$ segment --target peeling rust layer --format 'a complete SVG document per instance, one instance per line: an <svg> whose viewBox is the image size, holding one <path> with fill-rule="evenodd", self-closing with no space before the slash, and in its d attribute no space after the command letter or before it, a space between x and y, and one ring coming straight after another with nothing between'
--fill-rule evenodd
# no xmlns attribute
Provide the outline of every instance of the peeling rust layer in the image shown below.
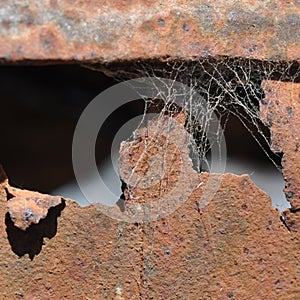
<svg viewBox="0 0 300 300"><path fill-rule="evenodd" d="M46 218L49 209L58 205L62 203L62 198L46 195L41 194L37 192L33 192L19 189L15 188L8 188L7 192L10 198L7 203L8 208L11 220L12 220L15 226L25 231L32 224L39 224L40 220Z"/></svg>
<svg viewBox="0 0 300 300"><path fill-rule="evenodd" d="M299 60L300 46L300 3L296 1L205 1L185 1L181 0L161 1L150 0L144 1L126 1L122 0L114 1L71 1L67 0L33 1L13 1L5 0L1 2L0 19L0 58L5 62L31 60L88 61L105 63L120 60L133 60L141 57L145 59L159 57L164 57L192 59L201 56L224 56L252 58L266 60Z"/></svg>
<svg viewBox="0 0 300 300"><path fill-rule="evenodd" d="M268 81L264 81L262 85L266 95L265 100L261 103L260 108L262 121L266 123L271 129L272 148L274 152L283 152L284 154L282 161L283 170L282 171L286 184L285 191L286 197L290 202L293 210L300 209L300 100L300 83L272 81Z"/></svg>
<svg viewBox="0 0 300 300"><path fill-rule="evenodd" d="M5 193L8 184L0 186L0 216L1 220L0 231L0 299L7 299L107 299L115 299L116 294L121 290L123 294L130 295L132 299L137 299L138 291L137 283L138 277L138 261L137 250L140 242L139 229L134 226L125 226L103 215L94 207L83 208L70 200L66 200L66 206L59 215L47 222L46 227L42 220L39 224L33 225L25 232L13 226L7 217L5 210L7 203ZM42 231L54 227L53 234L43 234L43 244L37 240ZM29 230L35 225L35 231ZM41 249L36 249L38 244Z"/></svg>
<svg viewBox="0 0 300 300"><path fill-rule="evenodd" d="M189 195L199 182L198 175L196 171L192 169L192 161L189 155L189 148L187 147L193 139L191 135L189 135L184 127L186 117L186 113L177 113L171 118L164 116L149 121L146 128L137 129L133 134L135 138L133 141L122 142L120 149L119 168L119 172L121 180L125 184L123 193L125 201L125 207L133 212L138 213L134 208L137 202L141 207L141 216L138 221L151 221L169 214L178 208ZM136 214L134 219L138 220Z"/></svg>

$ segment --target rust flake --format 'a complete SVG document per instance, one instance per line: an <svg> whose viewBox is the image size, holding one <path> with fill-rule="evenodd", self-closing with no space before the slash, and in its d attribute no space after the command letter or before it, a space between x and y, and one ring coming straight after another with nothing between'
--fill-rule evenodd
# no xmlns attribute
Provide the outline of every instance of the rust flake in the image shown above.
<svg viewBox="0 0 300 300"><path fill-rule="evenodd" d="M62 203L62 197L56 197L35 192L9 187L7 189L7 194L9 199L7 203L9 213L14 225L24 231L32 224L39 224L40 220L46 218L49 209L58 205Z"/></svg>

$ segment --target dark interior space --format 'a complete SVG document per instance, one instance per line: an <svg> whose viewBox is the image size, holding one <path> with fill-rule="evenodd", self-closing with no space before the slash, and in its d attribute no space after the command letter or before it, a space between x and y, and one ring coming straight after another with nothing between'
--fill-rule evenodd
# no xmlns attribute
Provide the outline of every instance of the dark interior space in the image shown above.
<svg viewBox="0 0 300 300"><path fill-rule="evenodd" d="M0 67L1 95L1 140L2 146L0 151L1 163L9 178L11 184L18 187L46 192L50 191L74 178L72 167L72 155L71 151L73 134L78 118L87 104L104 89L114 84L113 80L100 73L75 65L68 65L64 66L18 66Z"/></svg>

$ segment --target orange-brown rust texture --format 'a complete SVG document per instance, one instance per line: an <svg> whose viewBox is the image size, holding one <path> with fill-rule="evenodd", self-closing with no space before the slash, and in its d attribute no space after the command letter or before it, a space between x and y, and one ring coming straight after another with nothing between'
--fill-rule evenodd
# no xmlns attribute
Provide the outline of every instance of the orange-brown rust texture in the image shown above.
<svg viewBox="0 0 300 300"><path fill-rule="evenodd" d="M287 198L290 202L293 209L296 210L300 209L300 100L300 84L295 82L269 81L264 81L262 85L265 93L265 98L261 103L260 108L262 121L266 123L270 127L271 131L272 149L276 152L283 152L284 154L282 161L283 175L286 182L285 193Z"/></svg>
<svg viewBox="0 0 300 300"><path fill-rule="evenodd" d="M2 0L1 4L0 21L0 57L3 62L11 62L29 60L41 61L45 60L49 61L110 62L122 60L149 59L163 57L194 59L205 56L222 56L239 57L277 61L299 60L300 46L300 5L298 1L253 1L245 0L237 2L233 1L197 1L175 0L165 1L151 0L83 1L57 0L45 1L18 1Z"/></svg>
<svg viewBox="0 0 300 300"><path fill-rule="evenodd" d="M275 152L283 152L282 167L283 176L286 182L285 190L286 198L291 204L291 209L283 212L283 220L291 234L295 250L294 254L297 261L298 268L300 267L299 263L300 259L300 151L300 101L300 84L297 82L287 82L266 80L262 84L265 94L265 99L260 103L261 119L270 127L271 133L272 147Z"/></svg>
<svg viewBox="0 0 300 300"><path fill-rule="evenodd" d="M225 173L213 198L201 207L204 192L208 194L207 185L209 174L196 174L199 183L175 211L151 222L126 223L106 216L96 204L84 208L72 201L45 195L39 197L52 200L42 209L38 206L33 192L15 190L10 187L4 173L0 169L0 299L214 299L300 299L300 247L299 132L300 124L299 83L263 81L266 97L261 104L262 121L271 126L273 149L284 153L283 172L286 182L286 195L293 208L284 212L281 221L279 212L273 208L269 197L255 185L247 175L239 176ZM0 58L3 63L31 61L97 62L106 63L123 60L177 58L188 60L206 56L215 57L223 56L248 58L269 61L300 61L300 4L296 1L238 1L185 1L181 0L161 1L95 1L50 0L46 1L15 1L3 0L0 6ZM124 201L157 203L161 191L169 192L170 184L175 184L179 177L171 169L183 170L185 177L181 188L195 172L188 161L188 150L181 146L181 157L174 147L164 159L176 159L170 166L171 177L168 183L157 185L165 189L132 189L125 168L131 166L125 162L120 167L122 179L128 184ZM148 134L146 129L141 131L137 141L123 144L123 154L130 147L133 162L136 157L145 157L139 170L142 177L153 168L146 162L159 153L159 149L149 148L154 152L146 153L142 146ZM23 205L31 204L39 214L39 221L17 222L24 217ZM118 216L123 215L118 206L110 208Z"/></svg>
<svg viewBox="0 0 300 300"><path fill-rule="evenodd" d="M289 218L290 211L286 211L285 224L281 221L279 212L272 206L270 198L253 183L248 175L238 176L230 174L223 174L218 190L207 204L198 209L205 189L210 187L206 185L208 177L218 175L203 173L197 175L202 185L197 186L179 208L172 213L152 222L128 223L109 218L101 212L100 206L92 205L84 208L70 200L66 200L64 206L51 208L51 214L37 224L32 224L25 232L14 226L7 211L6 189L10 189L6 179L0 186L0 269L0 298L5 299L177 299L300 299L299 279L299 227L295 221L299 219L298 213L293 212L293 227ZM136 138L143 142L149 137L146 130L142 130ZM155 194L148 193L146 198L150 203L157 201ZM138 156L144 155L145 150L137 146L136 151ZM52 227L52 235L44 229ZM173 154L167 152L166 160ZM117 206L111 209L119 210Z"/></svg>
<svg viewBox="0 0 300 300"><path fill-rule="evenodd" d="M10 198L7 203L8 209L10 216L11 220L13 221L15 226L25 231L31 224L38 224L40 220L46 217L50 208L58 205L62 203L62 197L55 197L41 194L37 192L33 192L19 189L15 188L8 188L7 192Z"/></svg>
<svg viewBox="0 0 300 300"><path fill-rule="evenodd" d="M148 202L152 200L156 201L165 194L167 194L175 188L182 172L187 177L197 174L192 168L192 162L189 156L189 150L186 146L192 138L187 132L184 127L186 117L184 113L180 113L172 118L166 116L150 121L146 128L139 129L134 132L135 140L122 142L120 152L120 166L119 171L122 181L126 183L126 188L124 192L125 202ZM179 194L177 190L177 199L172 199L173 204L179 198ZM182 185L188 185L187 181ZM182 190L182 186L179 186L180 190Z"/></svg>
<svg viewBox="0 0 300 300"><path fill-rule="evenodd" d="M65 205L61 204L49 210L48 216L37 224L33 224L24 231L16 227L11 220L7 208L6 189L11 189L5 180L0 186L0 299L118 299L120 294L126 295L125 299L138 299L139 292L137 282L139 278L139 257L136 252L140 245L139 229L135 226L127 226L105 216L92 206L83 208L71 200L66 200Z"/></svg>

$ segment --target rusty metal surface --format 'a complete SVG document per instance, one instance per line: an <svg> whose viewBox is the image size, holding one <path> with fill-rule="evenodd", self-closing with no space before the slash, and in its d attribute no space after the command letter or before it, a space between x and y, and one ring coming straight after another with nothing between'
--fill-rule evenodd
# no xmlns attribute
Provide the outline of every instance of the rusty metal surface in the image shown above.
<svg viewBox="0 0 300 300"><path fill-rule="evenodd" d="M36 192L28 191L15 188L10 188L7 190L11 198L8 200L7 204L10 217L13 222L15 226L25 231L29 227L33 224L39 224L40 220L46 218L49 209L58 205L63 201L61 197L57 197L46 195Z"/></svg>
<svg viewBox="0 0 300 300"><path fill-rule="evenodd" d="M0 298L5 299L179 299L247 299L251 296L257 299L300 299L299 279L299 234L298 227L299 212L286 212L286 225L281 221L279 212L272 206L270 198L262 191L254 185L248 175L239 176L224 173L217 194L202 207L203 195L207 188L208 176L219 177L219 175L203 173L197 175L199 182L205 183L197 186L188 198L173 213L150 223L125 223L108 217L102 213L96 205L83 208L71 200L65 199L65 205L54 211L38 224L32 224L25 232L15 227L11 221L7 209L7 195L8 183L5 179L0 185L0 258ZM145 193L140 199L150 203L158 200L156 193ZM149 139L147 130L143 130L135 138L142 143ZM155 154L151 152L149 158L141 161L140 170L144 170ZM142 147L136 147L134 155L142 156L146 153ZM170 185L175 184L179 177L174 176L170 178ZM133 196L137 197L144 192L137 188ZM173 153L167 152L165 159L173 158ZM177 169L179 158L176 154L174 164ZM192 166L188 166L187 174L193 173ZM113 207L112 210L120 212L119 207ZM45 232L45 227L53 233Z"/></svg>
<svg viewBox="0 0 300 300"><path fill-rule="evenodd" d="M283 172L287 185L285 191L293 209L284 212L282 222L278 212L272 206L270 198L253 184L248 176L224 175L217 193L207 204L199 209L199 200L203 195L203 186L196 188L185 202L173 213L150 224L134 223L130 224L112 219L101 213L97 206L81 207L71 200L53 206L38 224L28 223L24 231L17 227L7 209L7 195L8 183L0 169L0 298L7 299L233 299L296 299L300 298L299 280L300 238L299 228L300 184L299 130L300 126L299 83L264 81L263 86L267 98L261 104L261 119L271 127L274 151L284 151ZM300 3L296 1L137 1L13 1L3 0L0 9L0 57L2 63L33 61L56 61L109 63L114 61L171 57L175 58L194 59L200 56L228 56L273 61L300 61ZM142 201L155 202L157 195L153 189L149 192L136 189L133 197ZM208 174L203 174L198 179L206 183ZM116 217L121 213L118 207L113 207ZM187 163L187 175L194 172ZM147 165L140 165L141 171L147 169ZM177 179L175 175L168 184ZM23 191L21 197L30 192Z"/></svg>
<svg viewBox="0 0 300 300"><path fill-rule="evenodd" d="M28 253L20 257L10 248L14 241L10 236L11 227L2 224L0 228L1 239L0 244L0 276L1 298L6 299L119 299L167 299L225 299L230 298L249 299L249 295L255 295L257 299L298 299L300 294L298 266L299 244L295 243L295 237L299 236L299 232L295 230L292 235L280 220L278 212L272 207L270 199L252 183L248 176L236 176L228 174L223 177L221 189L205 209L199 213L195 206L201 190L196 190L193 194L175 214L149 225L118 223L100 213L95 207L83 208L71 201L66 200L66 206L58 218L57 234L50 239L45 239L40 253L31 260ZM2 189L1 194L1 220L5 217L6 200Z"/></svg>
<svg viewBox="0 0 300 300"><path fill-rule="evenodd" d="M5 210L7 203L4 187L8 187L7 183L3 183L0 189L0 216L1 220L0 227L0 267L1 271L0 278L0 299L94 299L116 299L117 294L126 295L118 299L137 299L138 295L139 267L140 258L137 252L140 245L139 229L134 226L127 226L125 231L121 229L125 226L103 215L93 207L83 208L71 200L66 200L66 206L56 209L38 224L32 224L25 232L14 226Z"/></svg>
<svg viewBox="0 0 300 300"><path fill-rule="evenodd" d="M260 106L261 116L262 121L266 123L271 128L271 135L272 147L275 152L283 152L284 155L282 161L283 170L282 170L284 178L286 182L285 192L287 200L289 200L293 209L296 210L300 208L300 104L299 100L300 94L300 84L295 82L288 82L272 81L264 81L262 85L265 92L266 98Z"/></svg>
<svg viewBox="0 0 300 300"><path fill-rule="evenodd" d="M178 0L164 1L147 0L143 1L71 1L67 0L19 1L2 0L0 6L0 57L3 63L28 60L42 61L46 60L96 62L106 63L121 60L145 59L149 58L164 57L192 59L201 56L219 56L244 57L265 60L299 60L300 46L300 3L296 1L189 1Z"/></svg>

